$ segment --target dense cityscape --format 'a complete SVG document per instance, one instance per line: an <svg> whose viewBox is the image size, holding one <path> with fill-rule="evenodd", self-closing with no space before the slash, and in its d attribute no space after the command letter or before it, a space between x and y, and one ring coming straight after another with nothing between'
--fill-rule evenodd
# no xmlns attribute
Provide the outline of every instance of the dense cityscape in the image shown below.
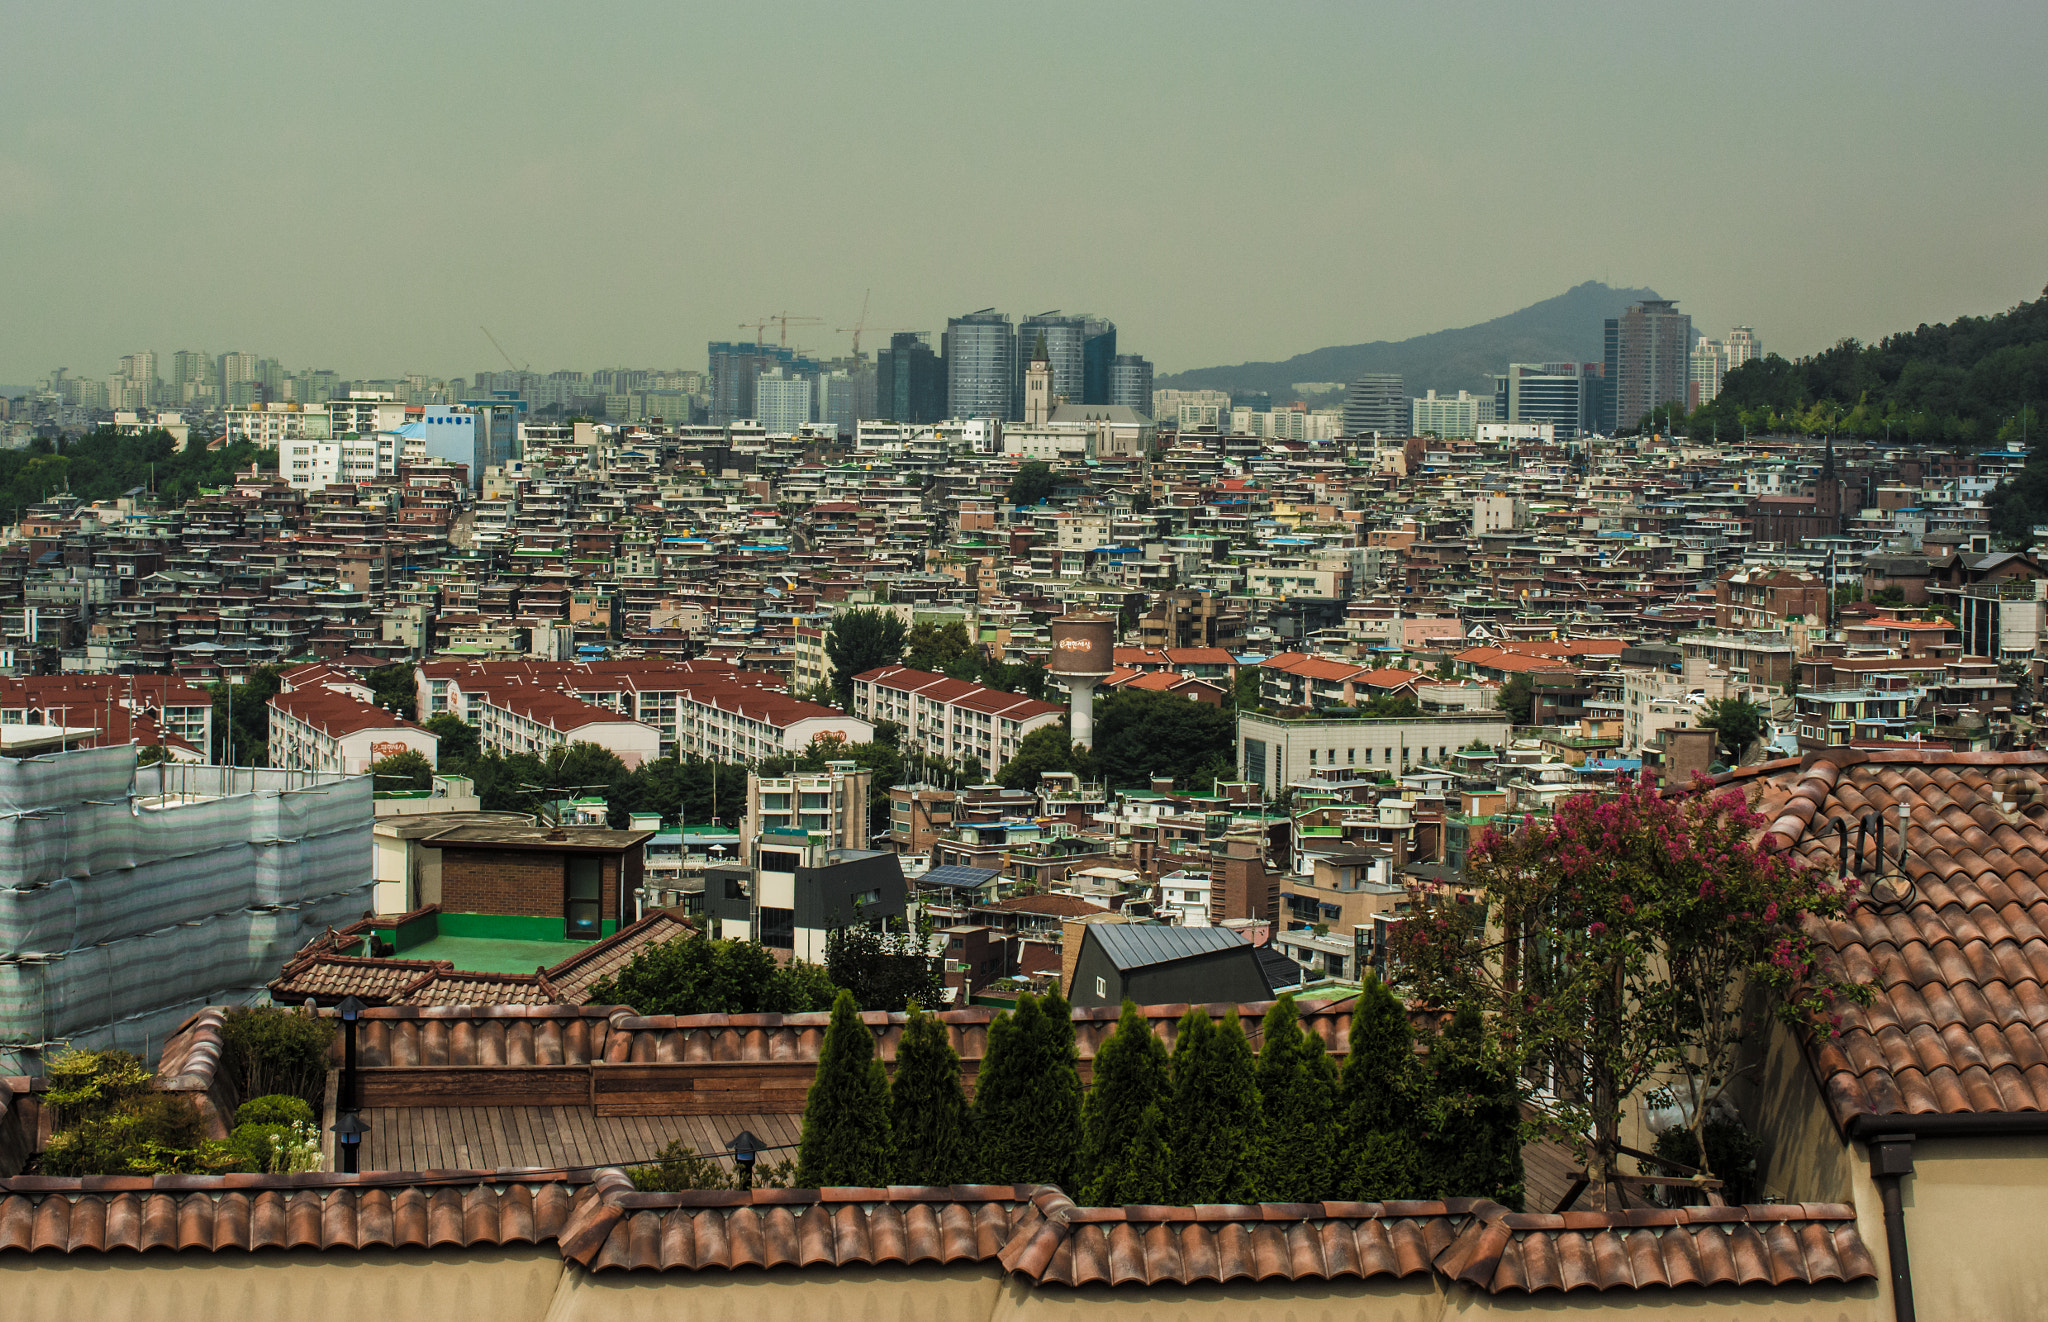
<svg viewBox="0 0 2048 1322"><path fill-rule="evenodd" d="M1815 4L1758 12L1546 6L668 6L177 10L89 0L11 14L0 213L0 893L0 1298L25 1317L546 1322L681 1317L1127 1322L1424 1322L1529 1316L1917 1322L2041 1317L2048 1121L2048 290L2039 287L2048 10Z"/></svg>

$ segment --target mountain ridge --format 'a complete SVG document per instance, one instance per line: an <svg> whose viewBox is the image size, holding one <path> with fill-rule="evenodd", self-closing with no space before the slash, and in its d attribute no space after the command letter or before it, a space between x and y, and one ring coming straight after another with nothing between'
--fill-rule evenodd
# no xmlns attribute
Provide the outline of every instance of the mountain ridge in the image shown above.
<svg viewBox="0 0 2048 1322"><path fill-rule="evenodd" d="M1481 323L1437 331L1399 341L1380 341L1316 349L1283 360L1201 368L1155 377L1154 388L1207 389L1270 393L1276 402L1297 398L1296 382L1348 382L1365 372L1399 372L1408 395L1420 395L1427 389L1454 394L1459 389L1491 393L1493 376L1510 362L1601 361L1604 354L1604 319L1616 316L1632 302L1661 297L1650 288L1614 288L1590 279L1559 295Z"/></svg>

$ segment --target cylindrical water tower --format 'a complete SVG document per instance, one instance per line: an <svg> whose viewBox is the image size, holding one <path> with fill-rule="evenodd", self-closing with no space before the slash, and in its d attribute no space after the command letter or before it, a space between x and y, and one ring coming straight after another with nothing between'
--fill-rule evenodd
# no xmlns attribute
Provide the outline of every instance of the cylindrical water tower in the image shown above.
<svg viewBox="0 0 2048 1322"><path fill-rule="evenodd" d="M1092 748L1092 697L1095 687L1112 672L1116 620L1112 617L1083 610L1059 617L1050 622L1051 649L1047 669L1052 678L1066 687L1070 700L1070 734L1074 743Z"/></svg>

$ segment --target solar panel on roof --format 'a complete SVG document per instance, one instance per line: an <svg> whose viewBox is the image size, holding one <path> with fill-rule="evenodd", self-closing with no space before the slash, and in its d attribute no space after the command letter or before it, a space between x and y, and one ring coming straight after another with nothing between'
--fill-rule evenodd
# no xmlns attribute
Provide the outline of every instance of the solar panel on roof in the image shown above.
<svg viewBox="0 0 2048 1322"><path fill-rule="evenodd" d="M999 869L978 868L962 865L946 865L934 869L914 879L920 884L939 886L968 887L979 887L1000 873Z"/></svg>

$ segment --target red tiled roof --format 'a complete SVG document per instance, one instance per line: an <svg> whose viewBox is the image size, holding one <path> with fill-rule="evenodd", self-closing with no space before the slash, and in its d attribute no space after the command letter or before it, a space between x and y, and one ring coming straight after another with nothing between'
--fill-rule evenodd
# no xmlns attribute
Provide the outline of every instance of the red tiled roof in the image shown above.
<svg viewBox="0 0 2048 1322"><path fill-rule="evenodd" d="M1839 840L1826 824L1837 815L1852 823L1873 810L1887 819L1886 847L1896 861L1897 810L1902 803L1910 813L1903 870L1914 886L1902 903L1864 904L1852 916L1812 927L1840 975L1876 984L1873 1004L1844 1006L1840 1030L1807 1046L1837 1125L1896 1116L2048 1111L2048 991L2048 773L2048 752L1962 753L1899 749L1842 749L1736 772L1722 780L1757 787L1769 834L1807 863L1839 868Z"/></svg>
<svg viewBox="0 0 2048 1322"><path fill-rule="evenodd" d="M339 691L325 688L302 688L276 694L270 700L268 705L331 737L335 737L365 730L400 729L427 733L420 727L386 710Z"/></svg>
<svg viewBox="0 0 2048 1322"><path fill-rule="evenodd" d="M1005 1271L1033 1287L1226 1285L1420 1277L1472 1286L1491 1295L1690 1286L1788 1287L1867 1280L1877 1274L1847 1205L1811 1204L1551 1216L1514 1213L1484 1200L1084 1208L1050 1185L639 1193L620 1169L600 1169L583 1178L539 1172L476 1172L55 1178L0 1180L0 1249L76 1254L128 1251L246 1252L265 1248L461 1250L547 1244L588 1271L681 1272L979 1264Z"/></svg>
<svg viewBox="0 0 2048 1322"><path fill-rule="evenodd" d="M1016 896L986 904L973 906L977 911L986 910L1029 913L1065 917L1075 917L1110 912L1106 908L1091 903L1077 896L1058 894Z"/></svg>

